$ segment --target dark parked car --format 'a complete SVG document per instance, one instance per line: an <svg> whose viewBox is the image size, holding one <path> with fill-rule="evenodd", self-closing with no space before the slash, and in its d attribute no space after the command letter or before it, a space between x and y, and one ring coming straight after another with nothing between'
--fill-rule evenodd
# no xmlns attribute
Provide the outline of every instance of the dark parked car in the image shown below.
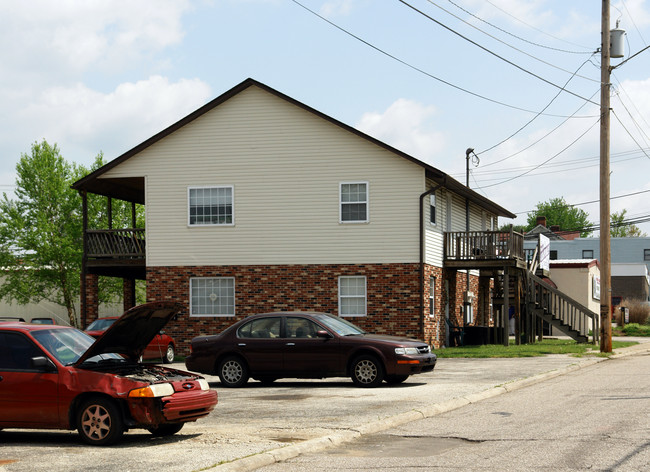
<svg viewBox="0 0 650 472"><path fill-rule="evenodd" d="M177 433L186 422L194 421L209 414L217 403L217 393L209 387L208 382L198 375L155 365L142 364L137 361L148 343L167 322L181 310L182 306L171 303L149 303L128 310L97 340L74 328L60 325L43 325L14 322L0 323L0 428L59 429L77 429L82 439L91 445L108 445L118 440L126 430L133 428L145 428L155 435L163 436Z"/></svg>
<svg viewBox="0 0 650 472"><path fill-rule="evenodd" d="M162 359L164 363L168 364L173 362L175 357L175 343L172 337L164 333L164 331L160 331L146 347L141 358L146 360L153 359ZM106 317L99 318L94 321L86 328L85 332L94 338L98 338L120 317Z"/></svg>
<svg viewBox="0 0 650 472"><path fill-rule="evenodd" d="M244 385L250 377L265 382L271 382L279 378L318 378L350 376L356 385L362 387L377 387L384 379L388 383L401 383L411 375L433 371L437 359L426 343L412 339L370 334L342 318L325 313L287 312L254 315L238 322L217 335L195 337L191 343L191 353L186 359L186 367L191 371L218 375L223 385L227 387L238 387Z"/></svg>

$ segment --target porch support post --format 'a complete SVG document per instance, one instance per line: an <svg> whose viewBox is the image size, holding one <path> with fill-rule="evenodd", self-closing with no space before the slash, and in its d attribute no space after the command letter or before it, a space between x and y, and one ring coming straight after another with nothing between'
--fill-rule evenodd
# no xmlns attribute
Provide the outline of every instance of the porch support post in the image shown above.
<svg viewBox="0 0 650 472"><path fill-rule="evenodd" d="M136 305L136 280L132 278L128 279L124 278L123 281L123 306L124 312Z"/></svg>
<svg viewBox="0 0 650 472"><path fill-rule="evenodd" d="M504 271L504 286L503 291L504 295L503 312L503 345L508 347L509 343L509 321L510 285L509 268L505 266Z"/></svg>

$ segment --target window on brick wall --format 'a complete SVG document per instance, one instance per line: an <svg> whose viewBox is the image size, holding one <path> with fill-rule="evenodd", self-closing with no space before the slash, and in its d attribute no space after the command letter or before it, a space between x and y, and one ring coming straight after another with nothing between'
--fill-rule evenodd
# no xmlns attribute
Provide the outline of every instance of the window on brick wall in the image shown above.
<svg viewBox="0 0 650 472"><path fill-rule="evenodd" d="M191 226L208 225L234 225L233 198L233 186L221 186L219 187L192 187L188 188L188 223Z"/></svg>
<svg viewBox="0 0 650 472"><path fill-rule="evenodd" d="M352 182L350 183L340 183L340 223L363 223L368 222L368 182Z"/></svg>
<svg viewBox="0 0 650 472"><path fill-rule="evenodd" d="M366 276L341 276L339 279L339 316L366 316Z"/></svg>
<svg viewBox="0 0 650 472"><path fill-rule="evenodd" d="M430 316L434 316L435 314L435 304L436 282L436 277L430 277L429 303L430 304L429 308L429 312Z"/></svg>
<svg viewBox="0 0 650 472"><path fill-rule="evenodd" d="M190 278L190 316L235 316L235 278L227 277L221 278Z"/></svg>

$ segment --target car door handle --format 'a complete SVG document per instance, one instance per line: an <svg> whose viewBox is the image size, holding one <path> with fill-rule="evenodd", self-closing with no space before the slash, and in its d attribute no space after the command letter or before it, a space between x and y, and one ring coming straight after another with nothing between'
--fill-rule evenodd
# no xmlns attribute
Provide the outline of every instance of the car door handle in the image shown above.
<svg viewBox="0 0 650 472"><path fill-rule="evenodd" d="M295 346L295 343L291 342L285 344L288 346Z"/></svg>
<svg viewBox="0 0 650 472"><path fill-rule="evenodd" d="M239 348L240 347L242 347L246 346L246 343L238 343Z"/></svg>

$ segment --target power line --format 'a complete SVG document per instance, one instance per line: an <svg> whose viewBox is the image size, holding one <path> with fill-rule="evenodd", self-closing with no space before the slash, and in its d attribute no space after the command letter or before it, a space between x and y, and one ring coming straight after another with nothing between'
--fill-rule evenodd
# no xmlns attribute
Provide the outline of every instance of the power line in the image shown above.
<svg viewBox="0 0 650 472"><path fill-rule="evenodd" d="M517 21L524 25L545 35L562 42L586 49L591 49L591 48L567 41L565 39L559 38L546 32L527 23L511 14L505 10L496 5L489 0L484 0L498 10Z"/></svg>
<svg viewBox="0 0 650 472"><path fill-rule="evenodd" d="M650 192L650 189L621 195L619 195L614 197L610 197L610 201L612 200L634 196ZM599 200L594 200L573 204L567 204L566 206L571 208L590 204L598 203L601 201ZM515 212L515 214L524 214L536 212L536 208L532 210L526 211Z"/></svg>
<svg viewBox="0 0 650 472"><path fill-rule="evenodd" d="M537 114L538 112L513 105L484 96L466 89L440 78L397 57L392 54L385 51L362 38L354 34L331 21L296 0L290 0L295 4L301 7L315 16L326 22L337 29L378 52L392 59L409 68L441 83L460 91L486 101L509 108L533 114ZM544 116L566 118L565 115L544 114ZM590 118L589 115L584 118Z"/></svg>
<svg viewBox="0 0 650 472"><path fill-rule="evenodd" d="M589 128L568 145L560 151L545 161L540 164L536 166L532 169L514 177L501 181L501 182L484 186L481 188L487 188L503 184L524 176L544 165L554 159L561 154L571 147L576 143L590 131L595 125L599 123L599 119L589 127Z"/></svg>
<svg viewBox="0 0 650 472"><path fill-rule="evenodd" d="M506 46L535 60L558 70L571 74L571 72L547 61L545 61L510 44L484 31L479 28L447 10L434 2L433 0L426 0L433 5L462 22L493 39ZM600 81L592 78L580 75L576 76L593 82L600 83ZM572 76L576 75L574 72Z"/></svg>
<svg viewBox="0 0 650 472"><path fill-rule="evenodd" d="M532 76L545 83L561 90L564 90L568 93L580 99L591 103L595 105L599 104L583 97L578 94L564 88L530 71L507 59L499 55L474 41L459 33L427 14L411 5L404 0L398 0L398 1L447 30L476 46L497 58L509 64L527 74Z"/></svg>
<svg viewBox="0 0 650 472"><path fill-rule="evenodd" d="M542 110L525 124L512 134L506 138L483 151L482 150L479 154L491 151L493 149L508 141L522 131L536 120L559 96L563 92L560 90ZM590 59L587 59L573 74L567 81L564 86L565 88L571 80L575 77L577 73ZM577 110L580 110L587 103L583 103L583 105ZM562 124L567 122L569 120L565 120ZM496 161L499 162L505 160L504 158L500 161Z"/></svg>
<svg viewBox="0 0 650 472"><path fill-rule="evenodd" d="M562 52L572 54L593 54L593 52L585 51L571 51L539 44L516 35L500 27L495 25L472 13L461 6L457 4L451 0L447 0L454 6L468 14L474 18L502 32L523 42L525 42L534 46L559 52Z"/></svg>

